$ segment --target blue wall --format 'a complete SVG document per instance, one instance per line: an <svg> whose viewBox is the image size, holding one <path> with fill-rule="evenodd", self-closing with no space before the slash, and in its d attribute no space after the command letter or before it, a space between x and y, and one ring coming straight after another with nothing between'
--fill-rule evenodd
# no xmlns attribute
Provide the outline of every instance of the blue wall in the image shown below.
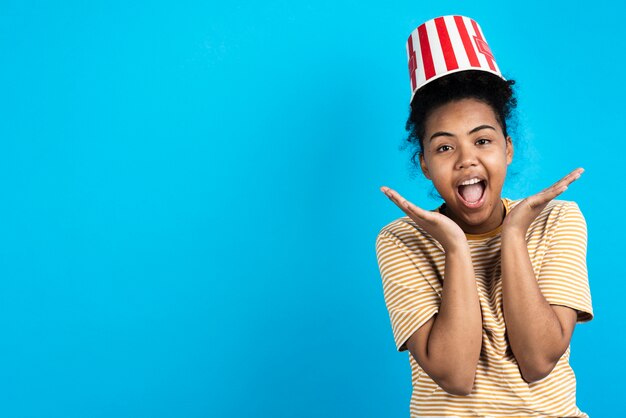
<svg viewBox="0 0 626 418"><path fill-rule="evenodd" d="M578 377L578 406L592 416L606 416L621 406L623 362L613 362L624 346L623 322L624 262L623 183L624 9L615 2L529 2L494 6L494 2L398 2L385 8L375 1L267 1L162 2L158 1L28 2L4 1L0 15L0 173L3 199L0 208L0 371L0 415L6 417L408 417L410 374L407 353L396 353L374 251L375 235L383 225L403 214L377 188L388 184L422 207L435 208L426 179L409 175L408 152L401 152L410 93L405 48L407 35L423 21L444 14L462 14L478 20L505 76L518 81L520 119L515 159L503 195L518 199L545 188L578 166L587 170L560 198L577 201L589 228L588 264L595 319L576 328L572 343L572 365Z"/></svg>

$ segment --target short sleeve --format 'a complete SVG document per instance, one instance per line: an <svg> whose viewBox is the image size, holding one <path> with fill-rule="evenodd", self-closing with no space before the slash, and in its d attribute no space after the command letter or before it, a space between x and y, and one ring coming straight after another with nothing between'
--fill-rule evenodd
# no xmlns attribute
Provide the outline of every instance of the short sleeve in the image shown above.
<svg viewBox="0 0 626 418"><path fill-rule="evenodd" d="M410 336L439 311L441 296L433 282L436 278L434 274L427 276L429 268L425 258L420 257L420 253L410 249L401 241L389 233L380 232L376 240L376 250L379 268L382 280L385 303L388 310L397 351L407 351L406 342Z"/></svg>
<svg viewBox="0 0 626 418"><path fill-rule="evenodd" d="M587 224L576 202L570 201L564 201L552 223L547 248L541 264L537 280L541 291L549 304L566 306L576 310L578 315L577 323L587 322L593 319L593 314L586 259L587 245Z"/></svg>

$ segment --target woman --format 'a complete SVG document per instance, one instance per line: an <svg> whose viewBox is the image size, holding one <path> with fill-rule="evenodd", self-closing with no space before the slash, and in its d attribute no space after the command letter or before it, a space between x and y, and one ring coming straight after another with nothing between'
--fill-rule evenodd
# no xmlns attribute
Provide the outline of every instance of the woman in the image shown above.
<svg viewBox="0 0 626 418"><path fill-rule="evenodd" d="M407 215L384 226L376 238L376 249L386 303L398 352L408 350L412 373L411 417L446 416L588 417L576 405L576 378L569 364L569 344L576 323L590 321L593 317L586 265L587 228L585 220L576 202L555 199L584 172L578 168L542 192L524 199L512 200L501 196L508 166L513 160L513 145L506 123L516 105L512 87L515 82L503 78L477 22L464 16L444 16L427 21L412 32L407 44L412 89L409 140L416 148L413 159L445 201L439 208L429 211L416 206L388 187L380 188Z"/></svg>

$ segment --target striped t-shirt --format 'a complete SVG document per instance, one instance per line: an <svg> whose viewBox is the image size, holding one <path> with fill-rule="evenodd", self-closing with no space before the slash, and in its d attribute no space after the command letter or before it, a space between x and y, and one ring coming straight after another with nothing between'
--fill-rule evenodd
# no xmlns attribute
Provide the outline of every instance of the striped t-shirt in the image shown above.
<svg viewBox="0 0 626 418"><path fill-rule="evenodd" d="M500 250L502 225L484 234L465 234L470 248L483 319L482 348L472 391L468 396L453 395L444 391L424 372L406 348L406 340L439 310L443 289L445 254L442 246L407 215L388 224L381 229L376 240L376 252L383 285L383 290L397 351L407 351L412 371L412 394L410 404L410 418L437 416L468 416L589 417L576 406L576 377L569 364L570 346L547 377L530 384L524 381L505 335L506 330L502 306L501 257ZM577 204L573 201L551 200L529 227L526 236L527 247L539 288L549 304L566 306L577 310L577 323L590 321L593 317L592 305L586 266L587 234L586 222ZM521 200L503 199L507 215ZM439 212L441 207L433 210Z"/></svg>

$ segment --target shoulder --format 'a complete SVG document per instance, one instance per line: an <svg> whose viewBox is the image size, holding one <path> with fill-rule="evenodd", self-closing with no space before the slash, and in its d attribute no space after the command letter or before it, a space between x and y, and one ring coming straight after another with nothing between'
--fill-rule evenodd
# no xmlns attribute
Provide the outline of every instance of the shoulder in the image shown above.
<svg viewBox="0 0 626 418"><path fill-rule="evenodd" d="M584 222L584 218L578 205L575 201L561 200L552 200L541 213L546 217L546 222L550 225L555 226L558 224L570 223L572 224Z"/></svg>
<svg viewBox="0 0 626 418"><path fill-rule="evenodd" d="M582 214L577 202L568 200L558 200L552 199L546 206L542 211L538 217L539 218L546 216L554 217L558 218L574 214ZM512 209L526 199L510 199L506 198L510 209Z"/></svg>
<svg viewBox="0 0 626 418"><path fill-rule="evenodd" d="M587 225L583 214L577 202L568 200L551 200L533 222L529 228L529 233L538 232L542 235L548 235L557 230L565 231L566 230L573 233L577 232L586 235ZM511 209L520 203L523 199L511 201Z"/></svg>
<svg viewBox="0 0 626 418"><path fill-rule="evenodd" d="M426 252L436 251L440 248L440 244L427 232L408 216L403 216L392 221L383 226L378 232L376 238L376 246L377 252L380 252L381 248L390 246L399 247L406 249L428 251Z"/></svg>
<svg viewBox="0 0 626 418"><path fill-rule="evenodd" d="M587 233L587 225L583 214L578 204L574 201L568 201L562 200L560 201L556 201L547 220L548 228L555 230L556 235L567 235L569 239L580 239L582 243L586 241Z"/></svg>
<svg viewBox="0 0 626 418"><path fill-rule="evenodd" d="M574 201L567 200L553 199L547 204L545 209L549 209L567 207L571 206L574 207L578 207L578 204ZM519 199L503 198L507 201L511 208L515 207L518 204L526 199Z"/></svg>
<svg viewBox="0 0 626 418"><path fill-rule="evenodd" d="M400 239L405 238L409 235L426 232L408 216L403 216L392 221L383 226L379 231L377 235L377 241L384 238L393 239Z"/></svg>

